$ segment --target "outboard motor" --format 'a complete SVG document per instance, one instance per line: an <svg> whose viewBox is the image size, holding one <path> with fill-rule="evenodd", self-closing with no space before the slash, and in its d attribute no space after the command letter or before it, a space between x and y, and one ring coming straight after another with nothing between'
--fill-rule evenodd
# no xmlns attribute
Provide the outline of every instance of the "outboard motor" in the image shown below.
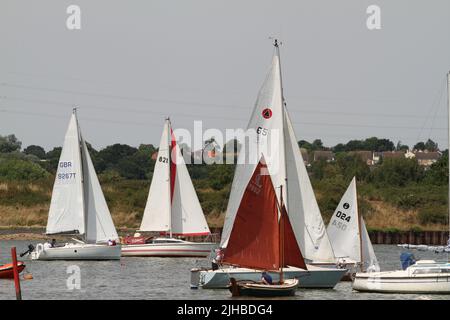
<svg viewBox="0 0 450 320"><path fill-rule="evenodd" d="M402 265L402 269L405 270L410 266L416 263L416 261L413 254L409 252L404 252L400 255L401 265Z"/></svg>
<svg viewBox="0 0 450 320"><path fill-rule="evenodd" d="M29 244L28 246L28 250L27 250L19 255L21 256L19 257L22 257L26 255L27 254L29 254L34 251L35 248L33 244Z"/></svg>

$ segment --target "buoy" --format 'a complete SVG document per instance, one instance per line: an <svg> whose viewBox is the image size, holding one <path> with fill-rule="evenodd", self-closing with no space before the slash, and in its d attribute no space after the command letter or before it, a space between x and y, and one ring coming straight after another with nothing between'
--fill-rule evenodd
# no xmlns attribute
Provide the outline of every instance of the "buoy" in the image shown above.
<svg viewBox="0 0 450 320"><path fill-rule="evenodd" d="M23 276L24 280L31 280L33 279L33 275L30 273L25 274Z"/></svg>

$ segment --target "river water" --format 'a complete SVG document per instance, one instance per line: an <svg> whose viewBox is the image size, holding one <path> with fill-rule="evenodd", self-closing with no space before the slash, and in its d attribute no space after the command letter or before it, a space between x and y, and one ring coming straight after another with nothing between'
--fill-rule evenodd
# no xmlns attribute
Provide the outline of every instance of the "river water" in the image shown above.
<svg viewBox="0 0 450 320"><path fill-rule="evenodd" d="M231 294L226 290L190 289L190 269L194 267L209 267L208 259L188 258L144 258L124 257L119 261L95 261L77 262L65 261L31 261L27 258L22 260L26 263L28 272L32 273L34 280L21 280L22 299L165 299L192 299L196 300L221 299L231 299ZM450 300L450 295L419 295L360 293L352 291L350 282L341 282L333 289L299 289L294 297L284 299L372 299L393 299ZM391 245L375 245L374 249L382 270L391 270L400 268L399 256L403 250L399 247ZM0 241L0 264L10 262L10 248L16 245L18 254L25 250L30 241ZM0 279L0 300L15 299L14 281ZM80 289L69 289L67 285L68 280L71 275L68 271L74 265L79 267L81 278ZM448 255L414 251L416 258L440 260L446 260Z"/></svg>

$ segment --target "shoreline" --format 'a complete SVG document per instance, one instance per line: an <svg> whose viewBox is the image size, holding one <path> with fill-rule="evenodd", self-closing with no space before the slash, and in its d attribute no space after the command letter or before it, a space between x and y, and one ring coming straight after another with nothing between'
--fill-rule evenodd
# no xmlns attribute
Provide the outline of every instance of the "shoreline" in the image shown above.
<svg viewBox="0 0 450 320"><path fill-rule="evenodd" d="M372 244L413 244L436 245L446 245L449 238L449 231L432 231L422 230L418 231L388 230L371 230L368 231ZM40 226L22 227L16 227L0 226L0 240L21 240L34 241L43 240L43 241L54 238L58 241L69 241L74 235L53 235L49 236L45 234L45 227ZM136 230L129 228L119 228L117 229L119 236L133 235ZM211 233L216 235L220 238L222 228L211 228Z"/></svg>

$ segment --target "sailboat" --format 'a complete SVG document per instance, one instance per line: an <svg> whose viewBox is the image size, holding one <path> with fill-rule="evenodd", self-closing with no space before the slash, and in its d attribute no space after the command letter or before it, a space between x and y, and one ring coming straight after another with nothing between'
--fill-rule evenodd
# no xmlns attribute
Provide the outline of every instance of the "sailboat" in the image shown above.
<svg viewBox="0 0 450 320"><path fill-rule="evenodd" d="M61 234L70 234L80 236L82 240L74 239L75 243L66 243L62 245L38 244L30 254L32 260L111 260L120 259L121 251L120 245L114 245L119 238L115 228L83 136L78 125L76 107L72 113L58 165L51 201L46 231L46 235Z"/></svg>
<svg viewBox="0 0 450 320"><path fill-rule="evenodd" d="M327 230L328 235L333 247L334 253L337 259L337 263L344 266L349 269L349 276L357 271L365 272L368 271L381 271L371 243L365 224L364 220L358 209L356 183L356 179L354 176L346 191L340 201L330 220ZM350 280L350 277L344 277L345 280Z"/></svg>
<svg viewBox="0 0 450 320"><path fill-rule="evenodd" d="M353 289L359 291L365 292L396 293L439 293L450 294L450 262L437 262L433 260L420 260L409 266L404 270L364 273L356 273L353 285ZM447 75L448 109L449 114L448 121L448 125L449 129L448 133L450 142L450 71ZM449 181L449 222L450 220L450 179ZM449 177L450 175L450 157L449 159Z"/></svg>
<svg viewBox="0 0 450 320"><path fill-rule="evenodd" d="M244 266L255 269L270 270L279 274L279 283L267 284L250 281L237 281L233 278L230 279L231 283L229 288L234 296L279 296L294 295L298 285L298 279L283 280L283 269L288 263L305 269L305 263L297 243L293 237L292 228L286 213L282 198L282 185L280 191L281 203L279 204L275 190L263 158L262 158L255 170L252 177L247 186L237 213L232 232L230 236L228 248L224 254L223 262L232 265ZM258 215L258 220L253 219L256 211ZM256 222L249 225L248 221Z"/></svg>
<svg viewBox="0 0 450 320"><path fill-rule="evenodd" d="M172 257L207 257L218 244L211 242L192 242L183 240L178 237L195 236L207 236L211 234L190 177L171 125L170 119L166 119L162 134L156 163L147 201L139 232L158 232L161 237L151 238L144 243L132 244L123 244L122 249L122 256L149 256Z"/></svg>
<svg viewBox="0 0 450 320"><path fill-rule="evenodd" d="M292 226L294 235L300 250L307 261L305 268L294 268L285 272L286 276L303 274L299 287L333 288L347 270L343 269L318 267L307 263L317 261L335 264L335 258L306 169L297 142L292 124L287 109L283 94L279 47L279 43L275 40L275 51L270 69L259 92L255 106L247 128L256 134L249 136L247 147L239 154L227 209L221 240L221 249L228 250L229 241L239 207L248 184L262 154L266 160L267 168L275 188L283 185L283 196L287 213ZM191 270L191 287L199 286L206 288L226 287L229 282L228 276L246 279L258 277L251 269L237 269L232 267L216 270ZM257 219L258 213L253 216Z"/></svg>

